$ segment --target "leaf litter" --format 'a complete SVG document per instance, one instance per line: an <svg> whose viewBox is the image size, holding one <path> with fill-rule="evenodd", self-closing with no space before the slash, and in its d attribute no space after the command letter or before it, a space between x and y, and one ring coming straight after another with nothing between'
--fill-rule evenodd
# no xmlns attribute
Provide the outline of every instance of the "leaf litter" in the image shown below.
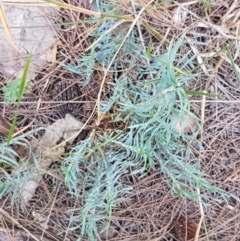
<svg viewBox="0 0 240 241"><path fill-rule="evenodd" d="M30 180L21 188L21 192L20 194L22 198L25 205L27 205L33 196L37 187L38 187L40 181L44 173L44 169L47 169L54 162L61 162L61 156L65 151L65 147L67 142L71 144L72 143L83 126L83 122L79 121L69 114L66 114L65 118L57 120L56 122L46 128L45 132L39 141L32 140L30 143L33 150L33 154L38 161L37 168L33 169L31 174L34 176L34 180ZM41 173L38 171L41 170Z"/></svg>

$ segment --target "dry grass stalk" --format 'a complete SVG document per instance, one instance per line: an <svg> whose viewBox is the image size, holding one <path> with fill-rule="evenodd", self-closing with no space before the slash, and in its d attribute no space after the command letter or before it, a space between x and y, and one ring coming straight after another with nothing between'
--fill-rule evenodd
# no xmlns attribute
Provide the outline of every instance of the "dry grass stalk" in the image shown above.
<svg viewBox="0 0 240 241"><path fill-rule="evenodd" d="M5 13L2 2L0 0L0 21L1 21L6 34L8 39L9 43L15 51L19 52L19 51L15 43L14 42L14 41L10 32L10 30L7 19Z"/></svg>

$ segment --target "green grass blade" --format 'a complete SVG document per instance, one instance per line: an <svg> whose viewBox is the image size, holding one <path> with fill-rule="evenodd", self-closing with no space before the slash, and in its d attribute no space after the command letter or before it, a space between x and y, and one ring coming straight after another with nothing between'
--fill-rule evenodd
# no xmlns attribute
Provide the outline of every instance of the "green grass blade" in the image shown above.
<svg viewBox="0 0 240 241"><path fill-rule="evenodd" d="M11 126L7 139L7 145L9 145L12 139L14 132L16 124L17 114L18 109L20 105L24 92L26 83L27 77L28 72L31 58L31 53L28 57L28 58L25 65L23 74L21 80L18 96L17 111L16 111L14 119L11 125Z"/></svg>
<svg viewBox="0 0 240 241"><path fill-rule="evenodd" d="M9 133L7 139L7 145L9 145L12 139L14 132L16 124L17 116L17 114L15 114L13 121L11 125L11 127L9 131Z"/></svg>
<svg viewBox="0 0 240 241"><path fill-rule="evenodd" d="M229 47L227 44L226 48L227 46L228 55L230 59L232 67L235 73L236 77L240 83L240 76L238 72L235 64Z"/></svg>
<svg viewBox="0 0 240 241"><path fill-rule="evenodd" d="M18 106L16 107L19 107L20 103L24 93L26 83L27 77L28 72L31 58L31 54L29 55L24 68L23 76L22 76L19 90L18 99Z"/></svg>
<svg viewBox="0 0 240 241"><path fill-rule="evenodd" d="M146 54L147 58L150 58L151 56L151 48L152 44L152 40L151 37L147 47Z"/></svg>
<svg viewBox="0 0 240 241"><path fill-rule="evenodd" d="M222 98L225 96L221 95L212 94L208 93L199 91L189 90L185 90L185 92L187 95L202 96L215 97Z"/></svg>
<svg viewBox="0 0 240 241"><path fill-rule="evenodd" d="M165 37L159 33L153 28L145 22L143 20L143 23L142 23L145 28L146 28L149 33L154 35L155 37L161 41L165 41L163 42L167 45L171 44L169 43L171 42L167 39L165 39Z"/></svg>

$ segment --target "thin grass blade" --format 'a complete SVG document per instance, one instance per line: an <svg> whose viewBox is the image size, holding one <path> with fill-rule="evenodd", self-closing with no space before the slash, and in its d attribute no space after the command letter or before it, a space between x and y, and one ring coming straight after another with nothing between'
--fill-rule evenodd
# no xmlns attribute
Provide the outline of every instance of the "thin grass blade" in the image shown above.
<svg viewBox="0 0 240 241"><path fill-rule="evenodd" d="M18 96L17 110L18 110L19 107L24 93L27 77L28 72L31 58L31 53L28 57L28 58L25 65L23 74L21 80ZM12 139L14 132L16 124L17 114L17 113L18 112L16 111L14 119L11 125L11 126L7 139L7 145L9 145Z"/></svg>
<svg viewBox="0 0 240 241"><path fill-rule="evenodd" d="M215 97L222 98L225 96L221 95L212 94L208 93L199 91L189 90L185 90L185 92L187 95L202 96L214 97L217 98Z"/></svg>
<svg viewBox="0 0 240 241"><path fill-rule="evenodd" d="M27 77L28 72L31 58L31 53L28 57L28 58L25 65L23 74L20 85L18 97L18 108L19 106L24 93L26 83Z"/></svg>
<svg viewBox="0 0 240 241"><path fill-rule="evenodd" d="M13 121L11 125L11 126L7 139L7 145L9 145L12 139L14 132L16 124L17 116L17 114L15 114Z"/></svg>
<svg viewBox="0 0 240 241"><path fill-rule="evenodd" d="M225 47L227 47L228 55L230 59L232 67L236 76L236 77L240 83L240 75L236 67L236 64L234 62L230 49L228 45Z"/></svg>

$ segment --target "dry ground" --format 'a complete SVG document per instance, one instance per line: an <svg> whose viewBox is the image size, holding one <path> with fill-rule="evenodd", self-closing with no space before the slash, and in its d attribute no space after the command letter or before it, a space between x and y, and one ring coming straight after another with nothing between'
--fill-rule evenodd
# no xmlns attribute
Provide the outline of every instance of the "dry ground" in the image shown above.
<svg viewBox="0 0 240 241"><path fill-rule="evenodd" d="M213 98L191 97L192 109L197 116L204 120L203 129L203 144L205 149L202 155L201 170L208 175L207 179L212 183L233 194L240 198L240 133L239 129L240 99L240 86L229 57L226 51L218 52L231 42L231 52L239 74L240 62L240 40L233 37L239 35L240 23L240 1L226 0L228 1L216 0L211 2L211 9L207 10L200 1L177 1L187 10L187 17L178 26L174 20L174 12L179 3L165 5L150 9L143 16L147 23L160 35L154 37L153 45L162 46L163 52L166 46L160 36L168 40L176 40L184 30L188 38L200 38L207 44L191 50L198 51L199 58L196 64L201 64L201 60L206 61L197 70L200 74L198 79L190 84L189 88L216 94L222 94L224 98ZM125 176L122 181L133 186L133 192L128 196L113 211L111 225L108 234L99 234L98 240L127 240L131 241L140 240L162 240L177 241L176 235L171 229L173 219L179 216L186 216L198 223L201 216L200 204L181 197L173 196L165 181L166 177L153 171L144 178L139 180L137 176ZM77 240L78 232L65 232L69 227L65 220L65 212L72 207L81 207L83 201L66 195L65 185L53 183L46 175L31 202L30 208L24 212L15 205L11 206L8 199L1 201L1 208L32 233L43 233L42 228L33 220L32 211L41 212L42 208L50 207L51 211L49 226L63 232L64 236L58 238L50 229L44 231L50 240ZM26 97L25 101L31 101L29 105L21 106L19 117L18 127L22 128L33 121L33 127L49 124L61 116L61 110L54 104L42 104L39 114L35 119L32 111L36 108L32 101L41 98L45 101L54 101L52 94L54 83L59 82L63 83L67 80L79 81L79 76L70 73L56 65L46 66L34 81L33 92ZM208 202L203 208L208 240L202 229L198 240L235 241L240 240L240 205L233 199L229 199L228 205L219 196L219 202ZM60 42L57 58L61 62L64 57L60 54L62 50L71 57L68 64L74 64L74 58L79 57L90 44L92 40L88 35L88 31L82 23L72 27L67 26L57 29ZM79 105L75 117L86 122L91 115L100 87L103 71L99 68L94 71L90 84L82 90L80 99L84 104ZM63 22L74 22L88 17L82 14L62 9ZM107 81L101 98L107 99L111 90ZM131 4L126 1L120 6L127 12L131 12ZM41 88L50 75L50 85L45 89ZM9 108L7 117L11 121L13 109ZM96 115L94 113L89 121L89 125L95 122ZM69 0L70 4L79 5L78 1ZM78 139L84 138L90 131L86 131ZM139 2L143 5L149 0L140 0ZM207 55L217 54L207 60ZM6 222L2 222L4 227L8 226ZM200 190L203 195L206 190ZM143 26L143 32L147 31Z"/></svg>

